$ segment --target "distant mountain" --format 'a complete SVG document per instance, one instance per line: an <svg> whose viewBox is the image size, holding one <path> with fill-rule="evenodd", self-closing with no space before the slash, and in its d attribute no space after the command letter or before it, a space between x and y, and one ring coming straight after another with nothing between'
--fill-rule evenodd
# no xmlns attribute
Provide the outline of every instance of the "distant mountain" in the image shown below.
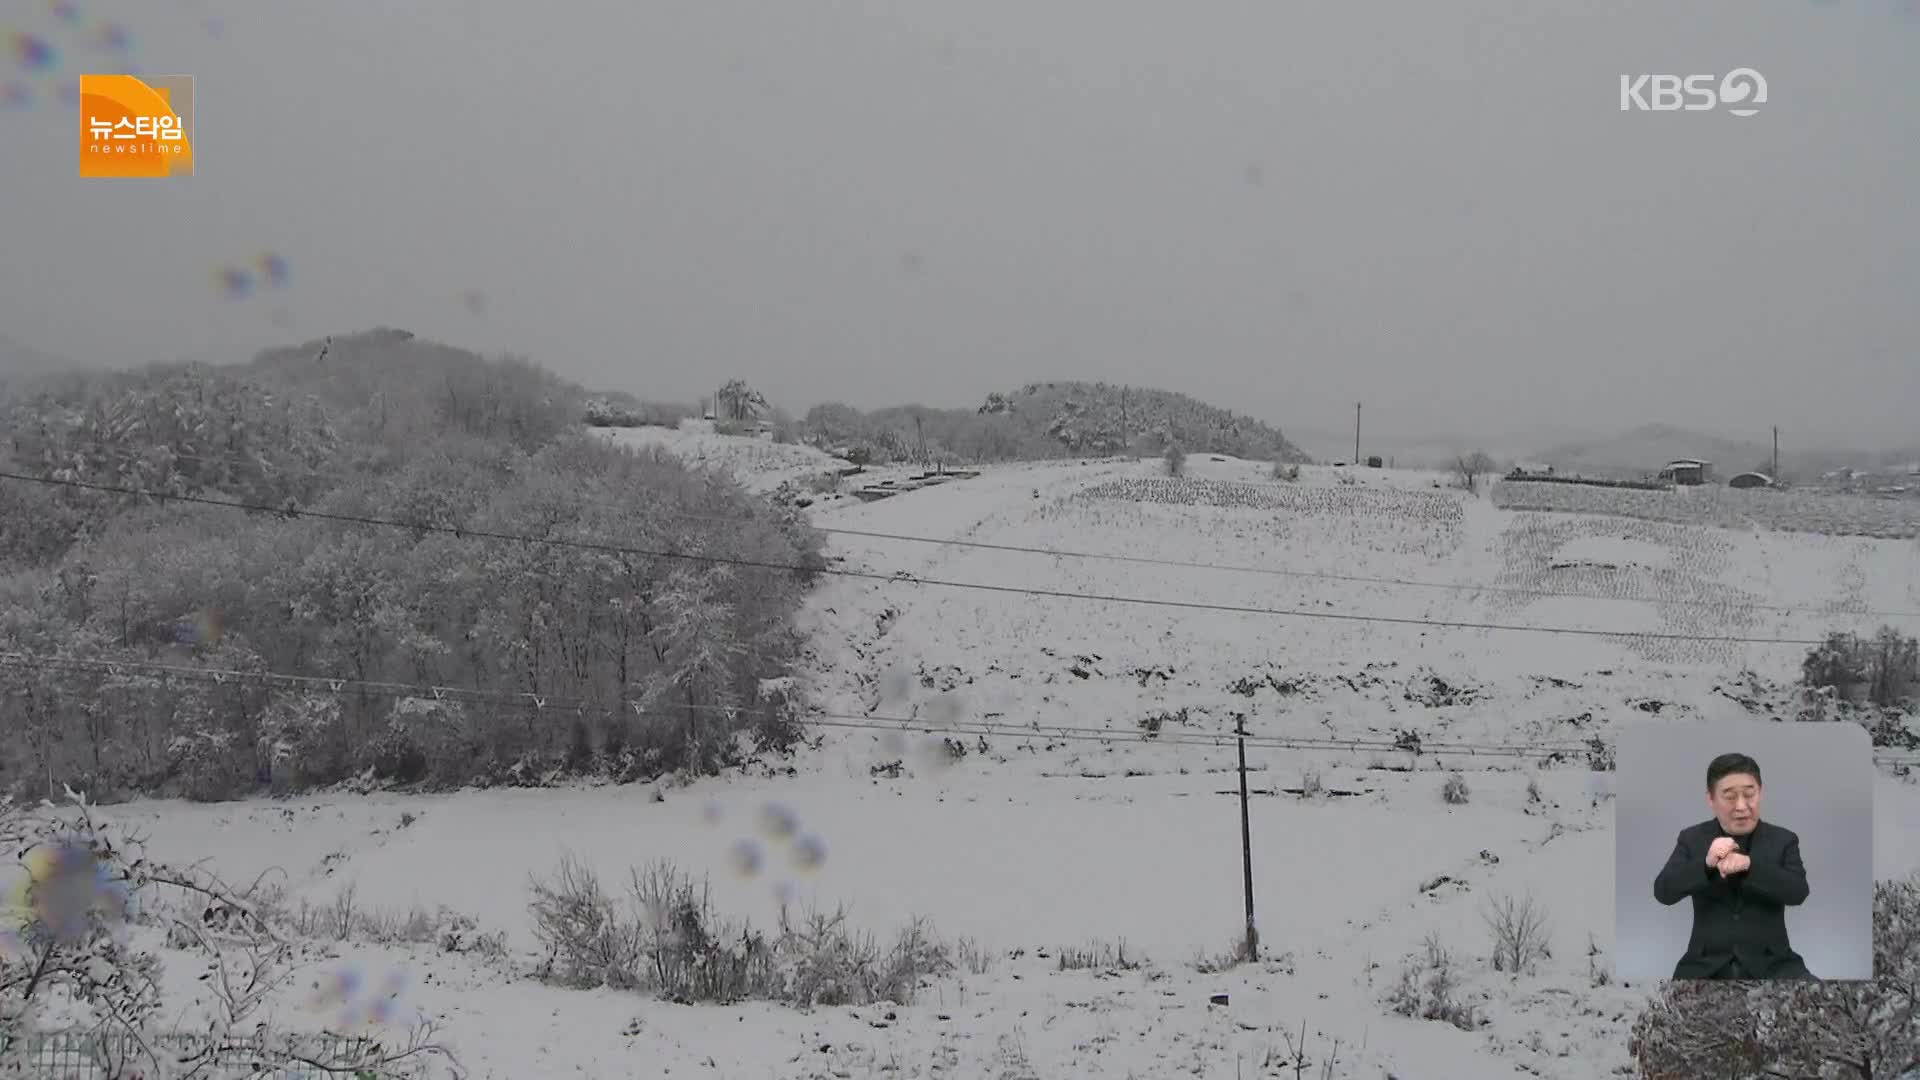
<svg viewBox="0 0 1920 1080"><path fill-rule="evenodd" d="M1190 452L1228 454L1249 459L1304 462L1312 459L1271 424L1170 391L1094 382L1058 381L1032 384L1010 393L992 392L978 409L943 409L907 404L864 412L841 403L825 402L808 411L804 424L807 437L827 445L862 449L873 461L952 457L965 461L1038 460L1123 453L1157 454L1172 441Z"/></svg>
<svg viewBox="0 0 1920 1080"><path fill-rule="evenodd" d="M1460 458L1478 451L1487 453L1499 465L1530 459L1539 445L1572 441L1588 433L1560 427L1538 427L1480 434L1459 435L1442 432L1405 432L1386 422L1363 422L1361 434L1361 458L1377 455L1399 467L1451 469ZM1350 425L1344 428L1289 426L1288 437L1315 458L1326 461L1347 461L1354 457L1354 430Z"/></svg>
<svg viewBox="0 0 1920 1080"><path fill-rule="evenodd" d="M1712 462L1717 473L1725 478L1748 470L1769 471L1774 449L1768 441L1728 439L1667 424L1647 424L1611 438L1563 443L1529 455L1529 460L1556 467L1556 471L1600 476L1613 475L1635 476L1655 472L1673 459L1698 458ZM1802 447L1783 435L1779 470L1786 479L1807 480L1836 469L1847 468L1871 471L1905 467L1920 460L1920 447L1879 451Z"/></svg>
<svg viewBox="0 0 1920 1080"><path fill-rule="evenodd" d="M1711 462L1718 474L1731 475L1762 467L1771 460L1772 446L1753 441L1733 440L1662 423L1650 423L1609 438L1560 444L1530 455L1540 463L1553 466L1558 472L1597 475L1639 475L1655 473L1674 459L1695 458Z"/></svg>

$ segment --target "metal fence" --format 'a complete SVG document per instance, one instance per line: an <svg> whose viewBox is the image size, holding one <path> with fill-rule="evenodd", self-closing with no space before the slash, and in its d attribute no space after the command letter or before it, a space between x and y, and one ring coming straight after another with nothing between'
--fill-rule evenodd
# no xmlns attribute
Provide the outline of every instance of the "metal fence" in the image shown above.
<svg viewBox="0 0 1920 1080"><path fill-rule="evenodd" d="M141 1043L125 1032L51 1031L17 1035L18 1046L6 1035L0 1033L0 1054L20 1054L15 1060L26 1070L23 1075L38 1080L125 1080L144 1075ZM243 1040L225 1040L218 1050L203 1057L195 1056L208 1050L207 1037L194 1033L166 1033L145 1037L145 1044L164 1057L192 1065L222 1080L239 1075L259 1080L340 1080L349 1074L357 1080L380 1080L374 1071L346 1074L337 1071L368 1046L369 1040L347 1036L323 1035L304 1040L300 1050L312 1060L336 1065L334 1072L304 1064L268 1068L255 1065L260 1055Z"/></svg>

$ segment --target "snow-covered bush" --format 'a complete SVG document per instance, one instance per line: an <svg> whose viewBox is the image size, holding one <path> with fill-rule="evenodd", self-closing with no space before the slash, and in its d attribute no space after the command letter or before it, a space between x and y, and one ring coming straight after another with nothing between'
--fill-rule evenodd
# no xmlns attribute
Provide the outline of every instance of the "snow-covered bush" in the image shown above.
<svg viewBox="0 0 1920 1080"><path fill-rule="evenodd" d="M369 746L365 764L374 768L376 775L404 783L423 781L441 784L458 783L468 778L468 770L477 748L468 729L465 714L459 702L407 696L394 702L386 727Z"/></svg>
<svg viewBox="0 0 1920 1080"><path fill-rule="evenodd" d="M1384 1002L1394 1015L1443 1022L1465 1031L1474 1031L1483 1023L1478 1007L1464 999L1462 983L1452 954L1436 935L1428 935L1423 944L1423 953L1406 957L1397 979L1389 989Z"/></svg>
<svg viewBox="0 0 1920 1080"><path fill-rule="evenodd" d="M199 728L176 735L169 744L168 758L176 790L190 800L210 802L233 798L254 786L255 758L252 747L246 745L234 732Z"/></svg>
<svg viewBox="0 0 1920 1080"><path fill-rule="evenodd" d="M244 892L234 891L197 868L173 868L145 857L140 838L100 818L84 797L68 790L66 804L27 809L0 801L0 841L26 880L26 899L0 961L0 1075L32 1075L42 1036L54 1031L86 1030L105 1036L96 1044L106 1056L105 1075L146 1077L152 1080L237 1080L265 1075L317 1058L311 1039L275 1029L265 1005L296 974L291 947ZM419 1076L452 1058L421 1026L402 1045L382 1047L369 1041L341 1040L317 1064L338 1075ZM215 998L206 1016L183 1016L163 991L161 950L183 951L208 969L201 982Z"/></svg>
<svg viewBox="0 0 1920 1080"><path fill-rule="evenodd" d="M347 743L340 700L337 696L313 694L276 694L260 721L260 753L267 765L271 789L278 794L336 781L346 773Z"/></svg>
<svg viewBox="0 0 1920 1080"><path fill-rule="evenodd" d="M1920 1068L1920 874L1904 880L1877 882L1874 901L1874 980L1841 982L1755 982L1677 981L1665 983L1633 1024L1629 1047L1639 1075L1654 1080L1688 1080L1704 1076L1838 1077L1853 1080L1908 1076Z"/></svg>
<svg viewBox="0 0 1920 1080"><path fill-rule="evenodd" d="M1870 640L1851 633L1836 632L1810 651L1802 665L1802 684L1811 689L1833 689L1840 699L1851 703L1900 708L1913 706L1920 695L1920 642L1888 625Z"/></svg>

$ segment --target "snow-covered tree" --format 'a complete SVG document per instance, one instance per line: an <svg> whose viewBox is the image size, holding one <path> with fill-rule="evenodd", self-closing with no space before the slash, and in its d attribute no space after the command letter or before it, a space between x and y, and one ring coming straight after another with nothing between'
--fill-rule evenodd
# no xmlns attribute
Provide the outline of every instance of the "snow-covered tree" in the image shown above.
<svg viewBox="0 0 1920 1080"><path fill-rule="evenodd" d="M709 715L737 708L734 663L745 651L731 622L732 606L720 598L721 588L731 575L728 567L716 566L704 571L678 570L669 577L657 603L665 618L656 627L655 641L668 670L666 689L677 694L685 707L687 765L698 772L705 772L711 763L712 740L707 735L709 728L727 719L722 715Z"/></svg>
<svg viewBox="0 0 1920 1080"><path fill-rule="evenodd" d="M762 394L748 385L743 379L736 378L729 381L719 390L716 400L718 407L716 411L722 418L734 421L748 421L758 417L768 410L768 403Z"/></svg>

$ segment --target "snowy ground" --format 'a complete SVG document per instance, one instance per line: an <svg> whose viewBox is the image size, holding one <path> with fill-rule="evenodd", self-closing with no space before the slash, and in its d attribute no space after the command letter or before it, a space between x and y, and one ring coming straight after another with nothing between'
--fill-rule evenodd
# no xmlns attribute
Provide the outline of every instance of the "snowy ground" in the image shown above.
<svg viewBox="0 0 1920 1080"><path fill-rule="evenodd" d="M819 509L823 527L1235 567L1212 570L832 535L846 568L915 574L922 581L829 580L807 608L812 703L829 714L968 724L957 759L940 736L832 728L786 772L655 787L323 797L210 806L147 802L111 809L145 828L158 857L211 859L228 879L246 881L274 867L295 895L326 903L350 887L364 908L453 907L508 935L518 957L504 966L423 948L340 952L370 980L405 971L408 1007L438 1018L475 1077L1237 1077L1294 1075L1288 1044L1306 1037L1312 1077L1339 1045L1331 1076L1603 1077L1625 1065L1626 1028L1646 986L1596 985L1612 951L1611 776L1565 759L1414 755L1380 748L1250 751L1256 905L1268 962L1203 976L1191 960L1225 951L1243 922L1233 750L1171 741L1175 735L1226 731L1240 713L1257 736L1574 745L1627 724L1752 715L1744 672L1790 677L1804 646L1652 641L1634 632L1806 639L1894 620L1872 609L1920 610L1920 552L1912 543L1737 531L1617 518L1507 512L1428 473L1308 468L1297 485L1273 482L1265 465L1195 456L1184 480L1161 477L1157 461L1017 466L876 502ZM996 959L934 985L914 1007L863 1009L683 1008L620 993L553 990L517 974L531 945L526 883L572 853L611 879L659 857L711 878L722 910L766 925L779 903L850 904L856 921L882 932L925 914L945 938L971 937ZM1474 1030L1392 1015L1381 999L1431 935L1454 954L1465 999L1487 1019ZM1552 955L1538 974L1515 979L1491 971L1482 910L1498 895L1532 895L1550 911ZM1058 950L1121 941L1151 962L1140 971L1059 971ZM1263 609L1213 611L976 591L933 582L986 584ZM768 803L786 808L827 857L807 871L760 824ZM1920 836L1875 828L1878 877L1920 870ZM1882 774L1875 792L1878 822L1920 819L1920 786ZM1595 629L1593 637L1321 619L1312 614ZM1463 772L1471 799L1451 807L1439 795L1445 768ZM727 460L760 476L778 470L736 448ZM1327 791L1311 799L1289 794L1311 771ZM761 854L757 873L738 870L743 843Z"/></svg>
<svg viewBox="0 0 1920 1080"><path fill-rule="evenodd" d="M752 493L769 494L784 486L791 488L799 504L820 512L861 503L855 493L864 487L901 485L923 472L922 467L908 463L867 467L852 475L845 475L851 464L812 446L776 443L772 440L716 434L710 421L687 420L677 430L654 426L631 428L592 428L588 429L613 443L638 449L660 449L675 456L693 467L724 471Z"/></svg>
<svg viewBox="0 0 1920 1080"><path fill-rule="evenodd" d="M713 433L710 424L689 420L680 429L651 426L627 428L592 428L588 430L616 444L637 449L659 448L695 467L720 469L734 476L751 491L768 492L786 481L801 481L846 467L847 463L811 446L777 443L770 440Z"/></svg>

